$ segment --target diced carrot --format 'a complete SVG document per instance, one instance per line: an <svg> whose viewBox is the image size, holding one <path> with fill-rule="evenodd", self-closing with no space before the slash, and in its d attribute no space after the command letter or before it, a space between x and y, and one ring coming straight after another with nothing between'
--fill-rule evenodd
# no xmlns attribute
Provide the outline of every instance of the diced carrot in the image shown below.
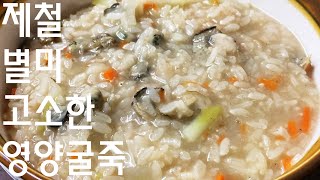
<svg viewBox="0 0 320 180"><path fill-rule="evenodd" d="M154 10L157 11L158 9L158 5L155 3L151 2L147 2L143 4L143 10L146 11Z"/></svg>
<svg viewBox="0 0 320 180"><path fill-rule="evenodd" d="M12 88L11 91L11 95L15 95L16 93L17 88Z"/></svg>
<svg viewBox="0 0 320 180"><path fill-rule="evenodd" d="M78 156L71 156L70 159L78 159ZM70 152L79 152L77 150L73 150Z"/></svg>
<svg viewBox="0 0 320 180"><path fill-rule="evenodd" d="M240 123L240 133L241 135L245 135L247 132L247 125L244 123Z"/></svg>
<svg viewBox="0 0 320 180"><path fill-rule="evenodd" d="M224 180L225 179L224 175L220 172L218 172L215 179L218 180Z"/></svg>
<svg viewBox="0 0 320 180"><path fill-rule="evenodd" d="M285 141L286 140L284 136L278 135L276 137L275 135L275 140L281 141Z"/></svg>
<svg viewBox="0 0 320 180"><path fill-rule="evenodd" d="M160 89L158 93L160 98L160 101L163 102L165 101L165 93L164 89Z"/></svg>
<svg viewBox="0 0 320 180"><path fill-rule="evenodd" d="M72 54L69 52L67 52L64 54L65 58L70 59L72 59Z"/></svg>
<svg viewBox="0 0 320 180"><path fill-rule="evenodd" d="M222 144L221 143L225 138L225 136L223 134L219 136L216 142L217 142L218 145Z"/></svg>
<svg viewBox="0 0 320 180"><path fill-rule="evenodd" d="M112 68L110 68L103 73L103 77L108 81L111 82L117 78L118 74L116 70Z"/></svg>
<svg viewBox="0 0 320 180"><path fill-rule="evenodd" d="M288 132L290 136L294 138L295 137L297 136L298 132L297 124L296 121L292 120L290 120L288 121L288 125L287 129L288 127Z"/></svg>
<svg viewBox="0 0 320 180"><path fill-rule="evenodd" d="M209 82L207 81L203 83L202 86L203 87L207 89L208 87L209 89Z"/></svg>
<svg viewBox="0 0 320 180"><path fill-rule="evenodd" d="M286 157L283 157L281 161L283 166L284 171L288 171L291 167L292 166L291 161L292 161L292 157L288 156L284 156Z"/></svg>
<svg viewBox="0 0 320 180"><path fill-rule="evenodd" d="M124 40L122 41L120 41L118 45L119 48L123 48L127 43L128 45L128 42Z"/></svg>
<svg viewBox="0 0 320 180"><path fill-rule="evenodd" d="M281 80L279 76L271 78L259 78L258 81L259 83L263 84L265 88L271 91L274 91L278 89L280 83L280 79Z"/></svg>
<svg viewBox="0 0 320 180"><path fill-rule="evenodd" d="M228 82L232 84L238 81L238 78L234 76L228 78Z"/></svg>
<svg viewBox="0 0 320 180"><path fill-rule="evenodd" d="M302 132L307 133L308 133L311 125L311 108L309 107L304 107L303 110L303 112L301 124L301 128Z"/></svg>
<svg viewBox="0 0 320 180"><path fill-rule="evenodd" d="M53 155L51 155L46 159L49 160L53 160Z"/></svg>

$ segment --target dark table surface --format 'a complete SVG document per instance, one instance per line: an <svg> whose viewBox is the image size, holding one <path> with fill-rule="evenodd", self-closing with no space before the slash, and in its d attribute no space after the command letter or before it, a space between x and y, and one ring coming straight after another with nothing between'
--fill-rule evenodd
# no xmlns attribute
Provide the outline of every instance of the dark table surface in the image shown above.
<svg viewBox="0 0 320 180"><path fill-rule="evenodd" d="M308 173L310 174L302 180L320 180L320 165L316 168L314 168L316 169L310 172L312 173Z"/></svg>

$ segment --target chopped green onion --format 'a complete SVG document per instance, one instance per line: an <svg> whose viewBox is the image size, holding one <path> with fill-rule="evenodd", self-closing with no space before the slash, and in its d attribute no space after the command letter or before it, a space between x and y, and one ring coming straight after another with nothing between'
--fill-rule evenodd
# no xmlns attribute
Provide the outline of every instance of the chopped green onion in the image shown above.
<svg viewBox="0 0 320 180"><path fill-rule="evenodd" d="M182 132L184 136L189 142L193 142L194 141L201 136L201 134L215 122L221 114L223 110L221 106L211 106L201 110L200 114L185 128L184 128L183 132Z"/></svg>

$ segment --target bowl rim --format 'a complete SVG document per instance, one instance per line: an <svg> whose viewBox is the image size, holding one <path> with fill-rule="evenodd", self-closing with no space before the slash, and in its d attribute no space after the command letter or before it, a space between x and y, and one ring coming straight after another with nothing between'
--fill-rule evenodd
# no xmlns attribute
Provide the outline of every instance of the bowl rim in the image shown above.
<svg viewBox="0 0 320 180"><path fill-rule="evenodd" d="M289 179L296 179L301 176L306 174L306 171L311 169L314 165L319 164L320 156L320 136L311 149L309 149L302 159L297 163L289 170L283 174L276 178L276 180ZM320 6L320 0L316 1L300 0L289 0L288 2L292 4L308 21L312 26L318 34L320 38L320 16L316 16L318 10L310 8ZM21 177L24 179L31 180L37 179L51 180L51 178L44 175L37 170L32 167L31 164L27 163L28 167L27 173ZM0 162L8 168L10 163L14 160L23 160L20 154L17 158L9 158L4 155L3 150L3 145L7 142L0 134ZM0 20L2 23L6 9L1 6L0 11ZM14 0L10 3L22 3L27 0ZM21 169L20 165L15 165L13 169L17 170ZM9 148L10 153L15 151L11 148ZM0 26L1 29L1 23Z"/></svg>
<svg viewBox="0 0 320 180"><path fill-rule="evenodd" d="M320 150L320 137L318 137L317 141L312 146L298 163L297 163L288 171L283 174L277 178L277 180L284 179L295 179L298 177L306 174L306 171L310 170L315 165L319 164ZM314 16L317 14L316 9L309 8L312 7L320 7L320 1L294 0L289 0L289 4L290 2L309 22L317 33L317 34L320 38L320 16Z"/></svg>

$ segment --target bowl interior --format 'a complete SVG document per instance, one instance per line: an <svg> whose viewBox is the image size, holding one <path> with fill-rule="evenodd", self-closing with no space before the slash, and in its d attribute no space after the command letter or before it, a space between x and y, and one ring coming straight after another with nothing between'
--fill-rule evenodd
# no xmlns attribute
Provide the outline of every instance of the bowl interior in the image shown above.
<svg viewBox="0 0 320 180"><path fill-rule="evenodd" d="M314 78L319 90L320 88L320 52L318 47L320 47L319 34L310 23L294 6L290 5L289 1L282 1L272 0L268 1L252 0L251 2L271 16L278 20L292 31L297 36L308 55L311 55L312 61L315 68L314 74ZM3 49L9 49L13 51L17 49L23 41L23 38L18 38L19 31L19 27L10 22L8 25L2 25L0 29L0 56L2 60L4 56ZM7 84L5 82L5 74L4 59L0 62L1 71L0 72L0 117L0 135L7 141L11 139L8 133L9 128L3 126L3 120L5 120L4 113L7 109L7 102L4 98L6 94L10 94L10 90L13 85ZM62 18L65 18L83 8L88 6L91 2L91 0L70 0L62 2L61 9ZM315 142L319 140L320 132L320 122L317 125L317 131L312 141L307 149L309 149ZM36 22L31 20L31 32L36 33ZM26 1L31 3L31 7L34 7L34 4L43 2L43 0L33 0L29 1ZM31 17L35 17L38 10L32 9L31 12ZM47 3L52 3L57 2L54 0L46 0ZM278 7L273 5L278 2Z"/></svg>
<svg viewBox="0 0 320 180"><path fill-rule="evenodd" d="M300 1L291 0L289 1L285 1L271 0L267 1L255 0L241 0L243 1L250 2L270 16L281 23L293 33L299 41L304 49L306 55L310 57L313 67L314 67L313 78L318 90L320 91L320 52L318 47L320 47L320 26L315 20L313 16L302 6ZM306 149L307 152L319 139L320 135L320 122L319 124L314 125L316 130L311 141ZM318 107L318 112L320 112L320 107ZM277 3L277 6L273 5ZM318 114L318 120L320 118Z"/></svg>

